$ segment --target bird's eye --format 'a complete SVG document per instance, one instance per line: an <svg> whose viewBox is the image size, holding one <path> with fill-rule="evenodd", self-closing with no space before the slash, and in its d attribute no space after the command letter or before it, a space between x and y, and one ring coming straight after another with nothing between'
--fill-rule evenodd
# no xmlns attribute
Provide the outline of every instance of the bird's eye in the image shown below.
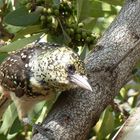
<svg viewBox="0 0 140 140"><path fill-rule="evenodd" d="M68 73L73 74L74 73L76 69L74 65L70 64L67 66Z"/></svg>

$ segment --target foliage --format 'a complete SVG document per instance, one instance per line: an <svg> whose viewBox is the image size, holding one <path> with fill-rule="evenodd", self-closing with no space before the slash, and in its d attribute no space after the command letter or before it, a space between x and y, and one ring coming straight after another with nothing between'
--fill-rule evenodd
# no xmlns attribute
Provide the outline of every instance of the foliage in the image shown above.
<svg viewBox="0 0 140 140"><path fill-rule="evenodd" d="M109 25L118 13L120 9L123 2L122 0L86 0L44 0L1 0L0 3L0 60L1 63L8 54L8 52L13 51L19 49L32 42L42 40L64 44L72 48L80 54L83 60L87 54L90 50L94 48L97 39ZM99 121L95 127L91 131L89 138L101 140L106 139L108 140L112 138L116 132L123 123L128 116L131 111L136 105L139 93L139 64L136 72L135 77L132 82L127 84L126 86L121 89L120 94L116 97L115 102L113 105L107 107L101 116ZM25 133L23 126L18 119L14 103L6 110L1 122L0 135L0 139L5 140L13 140L24 139L29 140L31 136L31 128ZM33 121L36 122L42 121L45 115L45 112L49 110L53 104L54 100L46 103L42 102L36 106L33 112L30 116ZM135 89L131 95L130 90Z"/></svg>

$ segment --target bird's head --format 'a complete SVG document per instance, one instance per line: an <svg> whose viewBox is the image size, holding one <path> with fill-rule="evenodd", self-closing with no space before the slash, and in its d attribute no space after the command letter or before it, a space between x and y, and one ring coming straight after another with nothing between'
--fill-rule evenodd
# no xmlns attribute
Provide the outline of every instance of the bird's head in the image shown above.
<svg viewBox="0 0 140 140"><path fill-rule="evenodd" d="M78 87L78 86L88 90L92 91L92 89L88 81L88 79L86 75L86 72L84 64L77 54L71 49L67 47L58 47L51 49L49 53L47 54L46 55L48 64L47 69L47 81L50 81L47 83L51 83L51 85L55 86L59 89L60 88L64 90L72 88Z"/></svg>

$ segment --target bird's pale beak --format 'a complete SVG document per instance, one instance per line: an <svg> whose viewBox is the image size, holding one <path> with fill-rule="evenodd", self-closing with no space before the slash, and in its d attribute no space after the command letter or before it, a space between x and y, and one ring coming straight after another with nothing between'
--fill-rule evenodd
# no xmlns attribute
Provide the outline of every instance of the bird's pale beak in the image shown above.
<svg viewBox="0 0 140 140"><path fill-rule="evenodd" d="M86 76L82 76L78 74L74 74L70 75L70 81L79 86L82 88L92 91L92 89L88 81L88 78Z"/></svg>

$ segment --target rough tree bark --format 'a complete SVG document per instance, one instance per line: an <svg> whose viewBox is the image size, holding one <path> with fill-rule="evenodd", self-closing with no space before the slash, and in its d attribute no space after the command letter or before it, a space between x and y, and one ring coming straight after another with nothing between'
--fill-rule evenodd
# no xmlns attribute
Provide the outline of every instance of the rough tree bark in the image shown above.
<svg viewBox="0 0 140 140"><path fill-rule="evenodd" d="M89 132L91 128L97 121L101 113L102 113L106 106L110 104L113 100L113 99L118 93L120 89L131 77L133 68L140 58L140 0L126 0L124 5L116 19L112 23L98 42L96 48L93 52L88 55L85 61L88 72L88 76L90 80L93 90L93 92L89 92L81 89L74 90L61 94L54 106L46 118L43 123L43 127L47 128L48 132L52 132L55 140L86 140ZM47 140L47 138L38 133L33 136L32 140Z"/></svg>

